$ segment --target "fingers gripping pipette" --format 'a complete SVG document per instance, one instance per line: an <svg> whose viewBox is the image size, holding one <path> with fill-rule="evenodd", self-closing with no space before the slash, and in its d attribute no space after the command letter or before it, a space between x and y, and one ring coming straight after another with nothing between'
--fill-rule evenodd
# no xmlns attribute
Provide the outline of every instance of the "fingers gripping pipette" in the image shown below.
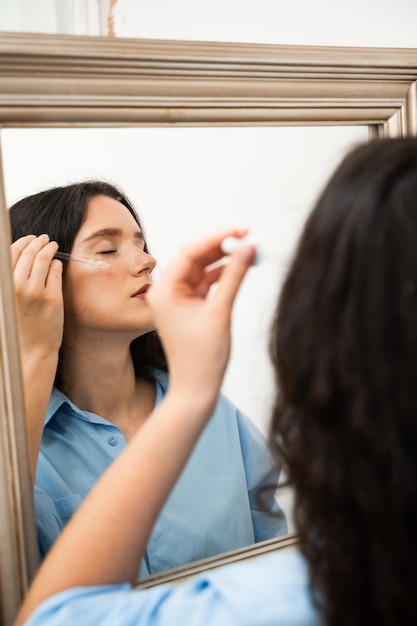
<svg viewBox="0 0 417 626"><path fill-rule="evenodd" d="M222 251L226 254L230 254L239 246L245 244L249 244L254 246L256 250L256 255L254 260L253 265L257 265L263 261L270 261L275 263L279 263L279 261L276 257L265 250L249 236L240 239L235 237L226 237L222 242L221 247Z"/></svg>

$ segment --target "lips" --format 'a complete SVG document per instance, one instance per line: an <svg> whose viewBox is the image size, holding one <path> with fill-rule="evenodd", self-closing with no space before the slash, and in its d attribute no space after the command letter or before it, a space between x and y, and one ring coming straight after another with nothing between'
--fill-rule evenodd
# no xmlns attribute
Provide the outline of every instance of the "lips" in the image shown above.
<svg viewBox="0 0 417 626"><path fill-rule="evenodd" d="M138 290L134 293L133 293L131 297L133 297L142 296L146 294L151 285L149 284L147 284L143 286Z"/></svg>

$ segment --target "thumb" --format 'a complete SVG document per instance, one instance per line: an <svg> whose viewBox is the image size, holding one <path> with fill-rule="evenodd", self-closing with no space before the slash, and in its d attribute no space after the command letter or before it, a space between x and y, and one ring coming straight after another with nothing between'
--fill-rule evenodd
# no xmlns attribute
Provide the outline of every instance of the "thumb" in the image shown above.
<svg viewBox="0 0 417 626"><path fill-rule="evenodd" d="M228 264L224 266L223 272L219 281L215 296L218 302L231 307L241 284L249 268L254 262L256 255L256 250L254 246L245 244L236 248L236 250L230 255Z"/></svg>

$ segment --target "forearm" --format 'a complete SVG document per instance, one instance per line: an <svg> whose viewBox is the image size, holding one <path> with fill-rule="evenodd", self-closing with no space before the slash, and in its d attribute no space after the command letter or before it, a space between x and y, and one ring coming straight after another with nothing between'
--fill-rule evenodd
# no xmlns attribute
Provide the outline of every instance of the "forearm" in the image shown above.
<svg viewBox="0 0 417 626"><path fill-rule="evenodd" d="M32 350L30 353L22 355L22 373L28 444L30 465L32 477L34 481L38 456L41 442L45 418L47 411L49 401L55 378L58 360L58 353L54 353L50 351Z"/></svg>
<svg viewBox="0 0 417 626"><path fill-rule="evenodd" d="M39 236L29 235L20 238L11 245L11 259L16 300L16 314L19 337L30 463L32 474L34 478L43 429L45 416L56 372L59 350L62 342L63 328L62 262L52 259L58 248L57 242L50 242L48 235L43 234Z"/></svg>
<svg viewBox="0 0 417 626"><path fill-rule="evenodd" d="M144 424L123 453L112 465L86 499L52 549L37 575L21 611L19 624L45 599L53 594L73 586L95 585L125 582L134 582L153 526L165 501L182 470L213 409L213 402L197 405L194 398L169 392L164 400Z"/></svg>

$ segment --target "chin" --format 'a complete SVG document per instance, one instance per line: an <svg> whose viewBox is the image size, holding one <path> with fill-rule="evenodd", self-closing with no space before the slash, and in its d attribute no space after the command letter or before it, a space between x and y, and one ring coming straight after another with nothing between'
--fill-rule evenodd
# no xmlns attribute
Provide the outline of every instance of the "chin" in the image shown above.
<svg viewBox="0 0 417 626"><path fill-rule="evenodd" d="M140 329L137 326L134 332L135 332L135 338L137 338L144 335L154 331L156 329L153 323L148 325L141 325Z"/></svg>

